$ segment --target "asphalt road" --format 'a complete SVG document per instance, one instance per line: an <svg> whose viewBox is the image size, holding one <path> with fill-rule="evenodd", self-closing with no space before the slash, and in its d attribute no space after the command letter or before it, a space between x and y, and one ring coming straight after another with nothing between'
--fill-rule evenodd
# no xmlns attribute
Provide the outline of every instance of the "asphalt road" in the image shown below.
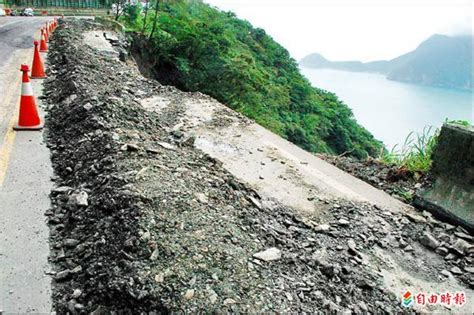
<svg viewBox="0 0 474 315"><path fill-rule="evenodd" d="M50 267L47 260L49 252L48 238L49 232L44 214L50 207L49 193L52 186L51 180L52 172L49 152L44 143L43 131L26 131L16 132L12 130L12 125L17 122L17 115L20 97L21 79L20 64L25 63L31 66L33 51L33 40L39 38L39 28L49 19L42 17L35 18L17 17L0 17L0 313L9 314L39 313L44 314L51 312L51 280L48 274ZM43 116L42 104L38 98L42 92L42 80L32 80L32 86Z"/></svg>
<svg viewBox="0 0 474 315"><path fill-rule="evenodd" d="M31 31L38 29L44 22L47 18L8 17L0 17L0 41L1 45L0 56L0 67L5 64L17 49L24 49L31 48L33 44L34 33Z"/></svg>
<svg viewBox="0 0 474 315"><path fill-rule="evenodd" d="M39 29L48 19L41 17L36 18L30 17L0 17L0 140L5 136L5 121L11 117L10 113L14 110L7 101L12 97L11 94L17 93L19 89L13 90L21 81L20 72L17 70L22 62L31 64L33 41L39 38Z"/></svg>

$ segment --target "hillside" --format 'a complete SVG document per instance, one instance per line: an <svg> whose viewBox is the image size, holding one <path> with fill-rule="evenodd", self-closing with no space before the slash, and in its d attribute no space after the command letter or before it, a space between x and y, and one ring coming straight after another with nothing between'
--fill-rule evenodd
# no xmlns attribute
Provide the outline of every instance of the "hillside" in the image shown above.
<svg viewBox="0 0 474 315"><path fill-rule="evenodd" d="M179 1L160 6L155 32L153 28L154 12L148 12L146 21L139 13L141 7L131 6L122 20L128 27L129 31L135 31L134 52L135 58L146 61L147 66L142 71L164 84L176 86L185 91L198 91L209 95L308 151L335 153L350 152L355 156L377 155L382 145L365 129L356 122L350 109L332 93L313 87L299 71L297 62L291 58L287 50L276 42L262 29L254 28L249 22L239 19L232 12L223 12L198 1Z"/></svg>
<svg viewBox="0 0 474 315"><path fill-rule="evenodd" d="M451 37L444 35L433 35L422 43L413 51L388 61L377 61L365 63L358 61L347 61L333 62L316 53L306 56L300 61L300 65L311 68L327 68L350 71L357 71L376 72L386 74L388 79L398 81L440 87L468 90L472 89L472 42L473 38L470 36L463 36Z"/></svg>

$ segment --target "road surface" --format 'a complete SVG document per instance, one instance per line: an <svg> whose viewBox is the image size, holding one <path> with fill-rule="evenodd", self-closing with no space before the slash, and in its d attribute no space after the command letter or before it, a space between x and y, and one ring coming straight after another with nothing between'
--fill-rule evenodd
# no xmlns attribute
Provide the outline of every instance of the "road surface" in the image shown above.
<svg viewBox="0 0 474 315"><path fill-rule="evenodd" d="M20 95L21 75L19 68L21 63L31 64L33 53L33 40L39 38L39 28L49 19L41 17L0 17L0 219L0 313L9 314L39 313L43 314L51 312L51 278L46 274L50 269L47 259L49 251L48 238L49 232L44 214L50 207L49 194L51 187L52 170L48 151L43 140L43 132L14 132L11 127L16 122ZM40 95L42 87L42 80L33 80L33 89L36 96Z"/></svg>

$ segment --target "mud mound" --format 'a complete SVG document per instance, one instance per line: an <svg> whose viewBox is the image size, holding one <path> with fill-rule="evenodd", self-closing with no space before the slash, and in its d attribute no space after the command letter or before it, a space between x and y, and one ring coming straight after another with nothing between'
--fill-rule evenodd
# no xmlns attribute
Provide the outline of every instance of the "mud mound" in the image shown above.
<svg viewBox="0 0 474 315"><path fill-rule="evenodd" d="M192 136L170 127L177 125L185 103L202 95L182 92L142 77L137 69L82 43L82 33L100 30L100 26L92 22L71 20L57 29L51 42L49 77L45 84L46 101L49 105L47 123L57 186L51 194L53 208L48 214L51 231L51 259L56 271L53 284L55 308L58 313L145 312L212 312L216 311L251 312L313 312L320 310L363 312L401 312L399 297L389 292L378 269L384 263L371 257L374 247L381 246L391 253L407 253L406 246L416 243L422 232L441 227L424 218L418 225L401 214L391 214L370 206L339 201L329 202L330 211L321 218L304 218L272 201L263 201L257 193L236 179L222 167L221 163L194 148ZM172 105L159 115L142 107L143 101L151 98L165 99ZM424 261L426 270L435 271L448 267ZM466 251L457 263L459 267L466 266L470 255Z"/></svg>

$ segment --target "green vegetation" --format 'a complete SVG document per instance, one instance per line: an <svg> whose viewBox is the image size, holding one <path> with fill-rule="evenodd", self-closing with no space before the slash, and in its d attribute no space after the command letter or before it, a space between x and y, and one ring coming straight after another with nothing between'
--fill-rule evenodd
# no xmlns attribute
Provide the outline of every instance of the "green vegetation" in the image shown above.
<svg viewBox="0 0 474 315"><path fill-rule="evenodd" d="M433 151L436 144L439 132L439 128L435 130L431 127L426 127L421 134L417 134L410 132L406 138L404 143L400 150L399 150L397 145L393 147L390 152L384 152L381 157L381 160L389 164L395 164L401 167L404 167L413 172L419 172L424 173L429 170L432 162L431 157Z"/></svg>
<svg viewBox="0 0 474 315"><path fill-rule="evenodd" d="M384 151L383 150L380 156L380 160L388 164L394 164L416 173L427 173L430 169L432 161L432 154L437 142L440 129L435 129L431 126L429 127L425 127L421 134L415 134L414 132L410 132L406 138L403 145L399 150L397 145L393 147L390 152ZM460 120L456 121L450 121L446 120L446 123L452 123L469 126L469 122Z"/></svg>
<svg viewBox="0 0 474 315"><path fill-rule="evenodd" d="M152 1L154 7L142 11L141 5L127 7L121 19L130 31L147 38L151 47L154 64L154 72L162 84L171 84L187 91L199 91L211 96L292 142L309 151L341 154L345 152L360 158L377 155L383 146L371 134L356 122L350 109L333 94L311 86L308 80L300 74L296 61L290 57L288 51L272 39L263 29L255 28L248 22L237 18L233 13L220 11L199 1L177 1L162 3Z"/></svg>

